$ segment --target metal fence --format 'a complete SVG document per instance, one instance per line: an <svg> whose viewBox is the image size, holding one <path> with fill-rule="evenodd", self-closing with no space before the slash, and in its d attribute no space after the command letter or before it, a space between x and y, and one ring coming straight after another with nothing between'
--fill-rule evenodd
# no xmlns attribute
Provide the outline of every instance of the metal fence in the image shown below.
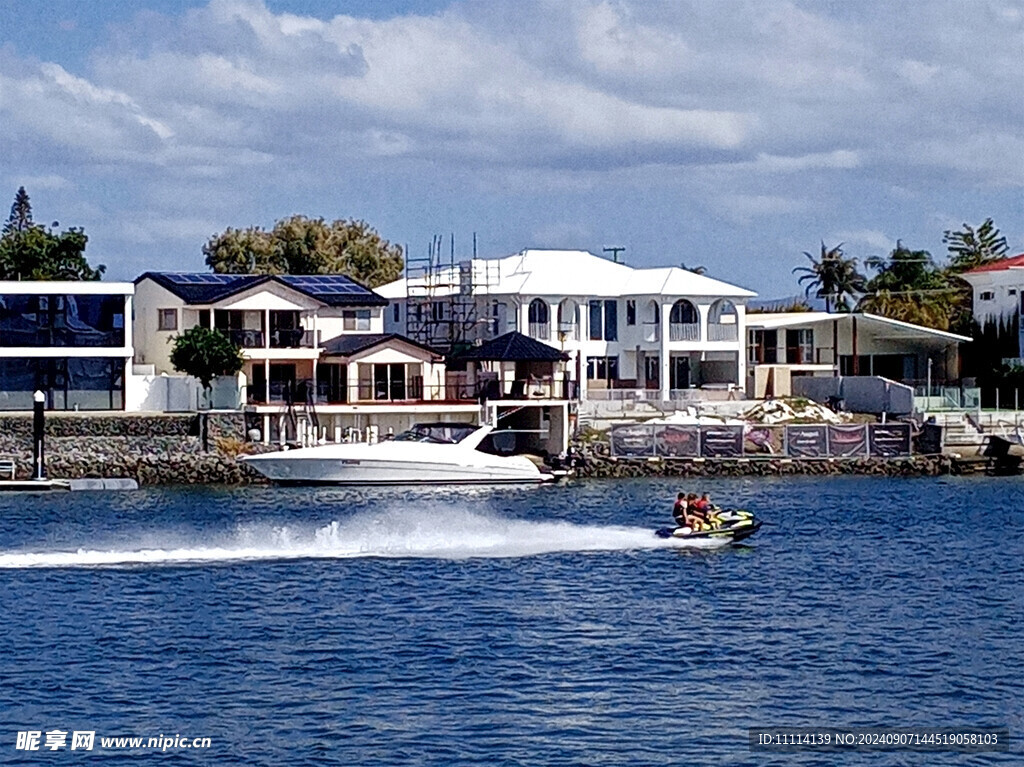
<svg viewBox="0 0 1024 767"><path fill-rule="evenodd" d="M699 426L664 424L637 424L614 426L610 433L611 453L614 457L707 458L770 457L813 458L896 457L911 455L911 424L894 422L885 424L838 425L832 424L807 424L771 427L732 425L711 425Z"/></svg>

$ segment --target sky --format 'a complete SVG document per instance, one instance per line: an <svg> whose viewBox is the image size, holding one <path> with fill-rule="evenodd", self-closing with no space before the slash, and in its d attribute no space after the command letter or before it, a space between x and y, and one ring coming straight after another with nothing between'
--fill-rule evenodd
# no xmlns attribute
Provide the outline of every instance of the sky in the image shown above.
<svg viewBox="0 0 1024 767"><path fill-rule="evenodd" d="M37 221L85 228L89 262L107 265L107 278L131 280L145 270L205 270L201 246L227 227L268 226L291 214L364 220L415 257L426 256L433 235L454 236L456 256L469 257L475 233L479 255L494 258L529 248L584 249L624 248L621 258L632 266L686 265L771 298L799 293L793 270L826 243L860 259L888 253L898 241L944 260L943 231L993 218L1015 253L1024 251L1024 0L819 0L546 0L207 0L90 0L0 0L0 205L25 185Z"/></svg>

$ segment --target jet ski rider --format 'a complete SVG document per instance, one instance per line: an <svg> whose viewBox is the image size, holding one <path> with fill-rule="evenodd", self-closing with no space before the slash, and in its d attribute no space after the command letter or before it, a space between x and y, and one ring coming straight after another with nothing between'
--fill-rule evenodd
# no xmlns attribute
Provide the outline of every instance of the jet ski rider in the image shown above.
<svg viewBox="0 0 1024 767"><path fill-rule="evenodd" d="M679 492L673 508L673 518L679 526L695 528L699 522L707 522L707 512L712 508L706 492L700 500L695 493L686 494Z"/></svg>

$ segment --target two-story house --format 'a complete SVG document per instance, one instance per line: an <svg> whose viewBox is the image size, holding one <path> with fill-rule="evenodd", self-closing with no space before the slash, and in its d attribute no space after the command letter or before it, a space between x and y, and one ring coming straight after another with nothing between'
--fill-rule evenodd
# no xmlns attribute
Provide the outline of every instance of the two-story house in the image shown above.
<svg viewBox="0 0 1024 767"><path fill-rule="evenodd" d="M972 290L974 319L981 325L991 322L997 324L1016 321L1018 336L1017 342L1018 356L1014 363L1021 364L1024 360L1024 323L1020 322L1024 309L1024 253L973 269L959 276L971 285Z"/></svg>
<svg viewBox="0 0 1024 767"><path fill-rule="evenodd" d="M124 410L133 351L131 322L133 287L131 283L91 281L2 281L0 285L0 410L32 410L34 391L44 392L46 408L54 410Z"/></svg>
<svg viewBox="0 0 1024 767"><path fill-rule="evenodd" d="M387 300L344 275L242 275L199 273L146 272L135 281L136 307L135 316L136 364L155 373L174 374L170 360L173 338L195 325L220 329L241 348L244 360L240 403L263 418L263 439L294 439L295 425L286 423L294 407L317 413L313 427L332 437L343 429L364 427L372 423L383 428L403 428L418 414L475 415L476 404L447 405L443 359L435 350L397 334L383 332L383 312ZM410 417L389 424L386 415L404 414Z"/></svg>
<svg viewBox="0 0 1024 767"><path fill-rule="evenodd" d="M636 268L582 251L528 250L498 259L476 259L419 276L402 279L377 289L392 303L385 315L385 329L438 344L455 339L467 344L487 340L515 330L569 354L582 398L613 398L626 389L652 399L670 400L695 387L717 388L742 387L746 376L744 308L754 292L677 267Z"/></svg>

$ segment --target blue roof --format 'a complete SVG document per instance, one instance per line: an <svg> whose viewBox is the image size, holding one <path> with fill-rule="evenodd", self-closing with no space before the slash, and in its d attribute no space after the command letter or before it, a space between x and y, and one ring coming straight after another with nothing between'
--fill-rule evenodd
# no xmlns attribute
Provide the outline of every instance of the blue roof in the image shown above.
<svg viewBox="0 0 1024 767"><path fill-rule="evenodd" d="M345 275L250 275L207 273L163 272L146 272L136 279L137 283L148 277L190 304L207 304L214 303L257 285L272 281L286 286L330 306L383 306L388 304L386 299Z"/></svg>

